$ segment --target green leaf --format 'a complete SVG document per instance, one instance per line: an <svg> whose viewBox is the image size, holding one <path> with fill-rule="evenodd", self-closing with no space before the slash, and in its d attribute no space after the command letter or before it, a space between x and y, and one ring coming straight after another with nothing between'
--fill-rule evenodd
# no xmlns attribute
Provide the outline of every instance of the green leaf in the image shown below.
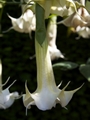
<svg viewBox="0 0 90 120"><path fill-rule="evenodd" d="M68 62L62 62L54 64L53 67L58 67L62 70L69 70L74 69L79 66L78 65L78 64L72 62L66 61Z"/></svg>
<svg viewBox="0 0 90 120"><path fill-rule="evenodd" d="M85 64L81 64L83 65L80 65L79 69L82 75L90 82L90 65Z"/></svg>
<svg viewBox="0 0 90 120"><path fill-rule="evenodd" d="M43 8L38 4L36 2L36 26L35 37L39 44L42 46L43 43L46 38L46 34L45 21L44 16L45 12L44 8Z"/></svg>

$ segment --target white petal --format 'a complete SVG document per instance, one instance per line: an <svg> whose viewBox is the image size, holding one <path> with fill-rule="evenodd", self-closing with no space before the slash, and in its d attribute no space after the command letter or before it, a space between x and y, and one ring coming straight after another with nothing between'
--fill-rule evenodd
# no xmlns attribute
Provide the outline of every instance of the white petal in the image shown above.
<svg viewBox="0 0 90 120"><path fill-rule="evenodd" d="M83 85L83 84L78 88L74 90L70 91L64 91L69 84L70 82L61 90L61 91L58 97L60 100L60 102L58 103L60 103L62 107L64 107L69 103L72 98L74 93L80 89Z"/></svg>
<svg viewBox="0 0 90 120"><path fill-rule="evenodd" d="M23 94L23 102L24 106L28 108L29 110L31 108L31 104L29 104L33 101L34 101L32 97L30 92L29 91L27 87L27 83L25 83L25 88L26 94Z"/></svg>
<svg viewBox="0 0 90 120"><path fill-rule="evenodd" d="M78 26L76 29L76 32L80 35L78 36L82 36L84 38L89 38L90 36L90 28L88 27L82 27Z"/></svg>
<svg viewBox="0 0 90 120"><path fill-rule="evenodd" d="M15 30L19 32L23 32L23 19L21 15L18 19L11 17L9 14L8 16L11 20L14 31Z"/></svg>
<svg viewBox="0 0 90 120"><path fill-rule="evenodd" d="M63 54L62 55L61 51L56 48L55 48L49 46L49 51L51 59L52 60L60 58L65 58Z"/></svg>
<svg viewBox="0 0 90 120"><path fill-rule="evenodd" d="M59 89L57 92L50 91L50 89L48 88L45 89L42 89L42 90L38 92L38 91L33 94L31 94L32 98L34 99L35 103L38 108L39 109L44 111L47 110L51 109L53 106L54 108L55 102L59 93Z"/></svg>

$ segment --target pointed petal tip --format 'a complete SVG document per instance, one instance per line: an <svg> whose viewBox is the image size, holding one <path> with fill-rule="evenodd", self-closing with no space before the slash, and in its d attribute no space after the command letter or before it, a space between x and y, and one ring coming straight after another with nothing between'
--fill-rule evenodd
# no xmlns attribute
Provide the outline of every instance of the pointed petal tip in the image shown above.
<svg viewBox="0 0 90 120"><path fill-rule="evenodd" d="M16 21L17 19L13 17L11 17L7 12L7 16L12 20L10 21Z"/></svg>
<svg viewBox="0 0 90 120"><path fill-rule="evenodd" d="M67 110L69 109L66 107L62 107Z"/></svg>
<svg viewBox="0 0 90 120"><path fill-rule="evenodd" d="M3 86L1 87L5 86L10 79L10 76L9 76L5 83L1 85L0 86Z"/></svg>
<svg viewBox="0 0 90 120"><path fill-rule="evenodd" d="M82 85L74 90L73 89L73 93L74 93L80 89L84 84L84 82Z"/></svg>
<svg viewBox="0 0 90 120"><path fill-rule="evenodd" d="M25 86L27 86L27 79L25 82Z"/></svg>
<svg viewBox="0 0 90 120"><path fill-rule="evenodd" d="M10 86L5 89L9 89L17 80L14 80L11 84L12 85L8 85Z"/></svg>
<svg viewBox="0 0 90 120"><path fill-rule="evenodd" d="M57 25L62 24L63 24L63 20L61 21L56 23Z"/></svg>
<svg viewBox="0 0 90 120"><path fill-rule="evenodd" d="M7 13L7 16L11 19L13 18Z"/></svg>
<svg viewBox="0 0 90 120"><path fill-rule="evenodd" d="M65 90L70 83L71 82L70 80L62 90L63 92Z"/></svg>
<svg viewBox="0 0 90 120"><path fill-rule="evenodd" d="M59 85L57 87L59 88L61 85L63 81L61 81Z"/></svg>

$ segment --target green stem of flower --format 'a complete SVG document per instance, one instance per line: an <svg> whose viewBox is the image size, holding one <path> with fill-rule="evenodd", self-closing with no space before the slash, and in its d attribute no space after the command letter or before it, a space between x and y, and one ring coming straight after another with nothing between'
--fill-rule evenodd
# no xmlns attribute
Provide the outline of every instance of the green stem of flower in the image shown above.
<svg viewBox="0 0 90 120"><path fill-rule="evenodd" d="M53 71L52 66L52 65L49 53L47 40L46 39L46 30L45 25L44 14L45 12L43 8L38 4L36 4L36 25L35 40L35 45L36 55L37 71L37 79L38 89L41 90L39 89L47 87L49 86L50 88L50 84L52 88L55 87L56 84L55 84ZM40 44L41 43L43 44Z"/></svg>

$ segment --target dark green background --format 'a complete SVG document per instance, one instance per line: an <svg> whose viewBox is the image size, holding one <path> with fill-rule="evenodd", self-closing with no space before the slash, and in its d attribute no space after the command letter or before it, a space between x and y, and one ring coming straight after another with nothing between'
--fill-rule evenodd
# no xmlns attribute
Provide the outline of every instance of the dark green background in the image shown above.
<svg viewBox="0 0 90 120"><path fill-rule="evenodd" d="M90 93L89 95L90 87L90 83L82 76L77 68L73 70L63 71L57 68L58 69L54 69L54 72L57 85L62 81L63 81L63 83L61 87L62 88L66 85L68 81L71 81L70 85L68 86L67 90L72 90L78 87L83 83L85 83L83 87L76 93L75 94L70 102L67 106L68 110L66 110L63 108L58 104L57 103L56 107L48 111L40 111L36 106L32 106L32 107L29 111L28 109L28 114L29 115L25 116L25 108L23 105L22 98L18 100L15 101L13 105L9 108L5 110L0 110L0 120L89 120L90 116ZM21 93L25 93L25 82L27 79L28 85L28 87L31 92L35 91L37 86L36 77L36 62L35 58L31 60L30 61L30 56L32 56L35 54L34 41L34 32L32 32L32 39L30 39L28 34L20 33L17 32L13 30L10 31L10 32L3 34L3 37L0 37L0 58L2 59L3 69L2 78L4 83L8 77L9 76L11 77L9 82L7 84L3 89L4 89L13 82L13 80L17 79L17 82L10 88L10 92L17 91L21 94ZM67 30L68 30L65 26L61 25L59 25L57 29L58 29L57 36L57 46L62 52L64 54L68 61L71 61L80 64L86 63L87 60L90 56L90 39L85 39L81 38L78 40L76 40L77 34L73 34L73 32L68 38L67 34ZM16 5L6 5L3 12L1 24L2 24L2 31L4 31L11 27L11 22L9 18L7 17L7 13L13 17L17 18L21 15L21 11L20 6ZM66 61L62 59L59 59L52 62L53 64L62 61ZM58 16L58 21L61 20L60 16L59 18Z"/></svg>

